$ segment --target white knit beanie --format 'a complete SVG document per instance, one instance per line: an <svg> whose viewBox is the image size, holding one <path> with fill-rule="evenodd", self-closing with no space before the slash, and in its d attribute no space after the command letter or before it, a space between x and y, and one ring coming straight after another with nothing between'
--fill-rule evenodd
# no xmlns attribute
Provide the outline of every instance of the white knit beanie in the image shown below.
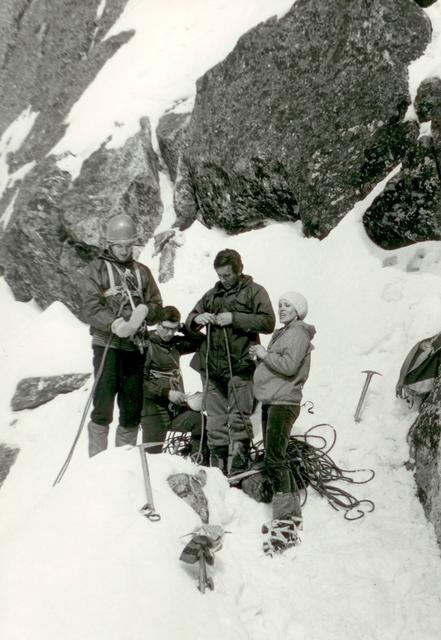
<svg viewBox="0 0 441 640"><path fill-rule="evenodd" d="M290 302L294 307L300 320L303 320L306 316L308 312L308 306L307 301L303 295L297 292L287 292L280 295L279 300L286 300Z"/></svg>

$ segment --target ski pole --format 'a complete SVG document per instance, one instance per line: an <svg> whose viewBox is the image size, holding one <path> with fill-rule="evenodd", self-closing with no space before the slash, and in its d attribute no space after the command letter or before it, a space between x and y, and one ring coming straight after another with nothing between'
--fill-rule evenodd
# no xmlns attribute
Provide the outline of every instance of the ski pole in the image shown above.
<svg viewBox="0 0 441 640"><path fill-rule="evenodd" d="M140 452L144 481L147 502L140 510L143 515L153 522L159 521L161 517L155 510L154 506L152 489L147 459L146 450L149 446L143 443L138 446Z"/></svg>

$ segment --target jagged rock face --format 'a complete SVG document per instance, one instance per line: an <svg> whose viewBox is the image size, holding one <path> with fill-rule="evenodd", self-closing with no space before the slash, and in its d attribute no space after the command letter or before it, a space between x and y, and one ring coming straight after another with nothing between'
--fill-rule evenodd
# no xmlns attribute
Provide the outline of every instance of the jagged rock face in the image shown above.
<svg viewBox="0 0 441 640"><path fill-rule="evenodd" d="M19 452L19 448L7 446L7 445L0 443L0 487L1 487L15 461L17 457Z"/></svg>
<svg viewBox="0 0 441 640"><path fill-rule="evenodd" d="M104 247L105 221L119 213L129 213L137 224L140 242L146 242L159 222L162 212L156 156L152 150L149 125L145 120L141 131L127 141L122 148L106 149L104 145L84 162L80 176L72 183L70 174L59 169L51 156L38 164L23 180L15 201L13 215L4 233L0 254L6 280L18 300L26 301L32 298L44 309L55 300L61 301L81 318L79 287L84 267L98 252L98 247Z"/></svg>
<svg viewBox="0 0 441 640"><path fill-rule="evenodd" d="M389 180L382 194L377 197L364 216L365 227L372 240L385 249L394 249L423 240L437 240L441 238L441 79L432 78L425 81L420 85L415 102L415 109L420 123L431 122L431 135L423 135L418 138L419 128L415 122L406 123L403 127L408 126L407 147L403 154L401 171Z"/></svg>
<svg viewBox="0 0 441 640"><path fill-rule="evenodd" d="M129 213L137 223L141 242L146 242L161 217L162 207L160 199L157 158L152 148L149 121L143 118L139 133L130 139L120 148L108 148L104 144L84 162L79 176L73 183L69 174L59 169L54 158L47 155L66 130L64 121L70 110L110 56L131 37L132 33L124 33L101 42L102 38L125 6L128 0L107 0L102 18L97 19L98 0L85 3L60 0L55 11L53 3L34 0L12 3L8 1L0 10L4 23L5 44L1 49L0 84L3 90L0 111L0 134L28 107L39 113L30 133L18 151L9 154L7 160L10 174L32 161L34 165L22 180L7 188L0 200L0 215L9 209L13 211L0 229L0 265L17 300L27 301L33 298L44 308L56 300L63 301L76 315L81 316L78 287L84 267L103 245L105 224L108 218L118 213Z"/></svg>
<svg viewBox="0 0 441 640"><path fill-rule="evenodd" d="M102 38L126 4L127 0L108 0L102 18L97 22L96 16L100 0L79 3L74 0L59 0L56 4L42 0L7 0L0 10L1 18L5 18L5 38L0 70L0 85L2 89L2 101L0 111L0 134L29 104L39 115L31 134L14 157L7 160L16 167L27 162L44 157L63 134L65 127L64 120L72 107L110 56L131 37L132 33L125 33L101 42Z"/></svg>
<svg viewBox="0 0 441 640"><path fill-rule="evenodd" d="M302 219L306 234L323 237L368 190L400 161L403 143L399 124L409 103L407 69L409 63L424 51L430 36L430 25L421 9L412 0L355 0L349 4L346 0L299 0L283 18L268 20L242 36L232 54L198 80L196 103L188 131L188 146L182 155L189 184L185 196L194 192L194 200L176 201L178 212L185 225L194 213L207 225L215 224L234 232L257 226L265 219L288 220ZM383 140L381 159L367 160ZM389 140L391 130L398 139Z"/></svg>
<svg viewBox="0 0 441 640"><path fill-rule="evenodd" d="M410 441L411 454L415 460L415 480L418 487L418 495L423 506L427 518L433 523L438 542L441 547L441 469L440 465L441 455L441 419L439 409L441 401L441 379L439 375L434 389L422 405L417 419L411 428L409 437Z"/></svg>
<svg viewBox="0 0 441 640"><path fill-rule="evenodd" d="M15 411L19 411L25 409L32 409L48 402L60 394L68 393L78 389L86 383L90 377L90 374L67 374L55 376L41 377L34 377L22 379L18 384L11 402L11 408Z"/></svg>
<svg viewBox="0 0 441 640"><path fill-rule="evenodd" d="M184 133L190 119L190 114L168 113L160 118L156 131L158 142L162 157L167 167L172 182L175 182L177 175L179 157L184 146Z"/></svg>

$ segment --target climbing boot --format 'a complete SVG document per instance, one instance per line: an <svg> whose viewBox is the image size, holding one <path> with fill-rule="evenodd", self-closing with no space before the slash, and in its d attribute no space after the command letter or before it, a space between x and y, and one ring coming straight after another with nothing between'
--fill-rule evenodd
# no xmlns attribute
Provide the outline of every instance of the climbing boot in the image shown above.
<svg viewBox="0 0 441 640"><path fill-rule="evenodd" d="M138 433L138 427L132 427L128 428L120 426L119 424L116 431L115 444L116 447L128 445L136 446Z"/></svg>
<svg viewBox="0 0 441 640"><path fill-rule="evenodd" d="M88 430L89 440L88 447L89 457L93 457L102 451L107 449L108 441L109 425L100 425L92 421L88 422Z"/></svg>
<svg viewBox="0 0 441 640"><path fill-rule="evenodd" d="M241 441L233 441L231 445L231 456L229 462L229 471L230 475L244 471L248 468L249 462L250 440L245 440Z"/></svg>
<svg viewBox="0 0 441 640"><path fill-rule="evenodd" d="M262 547L265 554L266 555L272 556L277 553L281 553L291 547L298 545L301 541L298 532L298 528L293 518L289 518L287 519L274 519L262 525L262 532L265 536Z"/></svg>
<svg viewBox="0 0 441 640"><path fill-rule="evenodd" d="M210 466L219 468L223 474L227 475L228 453L228 446L218 446L210 449Z"/></svg>

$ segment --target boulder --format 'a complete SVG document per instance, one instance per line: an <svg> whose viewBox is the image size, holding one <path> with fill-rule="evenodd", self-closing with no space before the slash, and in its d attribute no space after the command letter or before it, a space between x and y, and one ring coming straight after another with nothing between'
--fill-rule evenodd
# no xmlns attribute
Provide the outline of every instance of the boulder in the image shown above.
<svg viewBox="0 0 441 640"><path fill-rule="evenodd" d="M266 220L302 220L305 234L323 238L356 202L401 161L407 133L399 124L409 104L407 68L410 62L423 53L431 35L430 23L416 3L409 0L354 0L349 3L345 0L298 0L281 19L272 18L244 34L227 58L209 71L198 81L196 101L187 132L188 142L182 154L181 176L190 184L176 194L177 215L187 224L192 213L208 226L218 225L233 233L261 225ZM379 137L386 145L380 160L366 167L366 156L374 146L377 150ZM184 203L177 197L182 190L186 196ZM388 140L392 130L395 139Z"/></svg>
<svg viewBox="0 0 441 640"><path fill-rule="evenodd" d="M33 409L53 399L58 395L68 393L78 389L84 385L90 377L90 374L67 374L54 376L40 377L33 377L22 379L18 384L11 402L11 406L14 411L19 411L25 409Z"/></svg>
<svg viewBox="0 0 441 640"><path fill-rule="evenodd" d="M180 473L169 476L167 481L171 489L180 497L192 507L195 512L199 515L203 523L208 523L209 519L209 513L208 502L203 490L206 483L206 472L202 470L196 475L192 475L184 473Z"/></svg>
<svg viewBox="0 0 441 640"><path fill-rule="evenodd" d="M420 241L441 239L441 80L437 78L429 78L420 85L415 101L415 108L422 131L415 121L401 125L408 127L407 148L403 148L401 171L390 179L382 193L376 198L365 214L363 220L367 233L374 242L385 249L394 249Z"/></svg>
<svg viewBox="0 0 441 640"><path fill-rule="evenodd" d="M0 488L8 475L11 468L15 462L19 452L19 448L6 445L7 444L0 443Z"/></svg>

